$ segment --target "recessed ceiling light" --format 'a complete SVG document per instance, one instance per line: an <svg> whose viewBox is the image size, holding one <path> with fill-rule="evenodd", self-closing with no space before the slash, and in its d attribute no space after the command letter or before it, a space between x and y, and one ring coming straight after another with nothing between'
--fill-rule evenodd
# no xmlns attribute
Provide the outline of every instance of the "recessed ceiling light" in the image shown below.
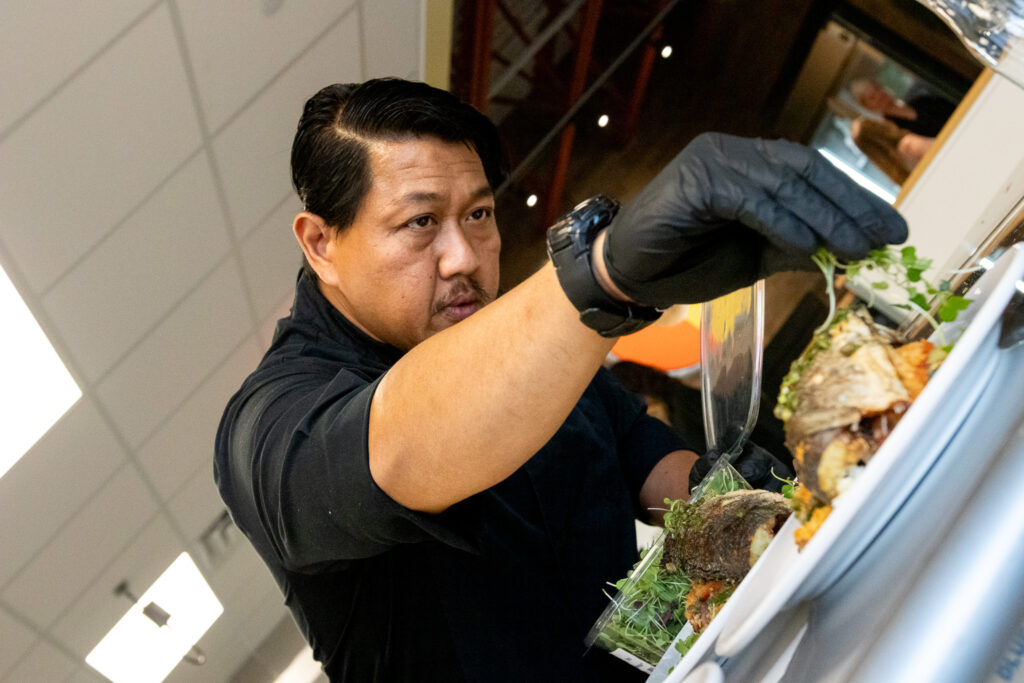
<svg viewBox="0 0 1024 683"><path fill-rule="evenodd" d="M114 683L158 683L166 678L223 612L223 607L187 552L182 553L138 600L86 657L86 662ZM155 619L144 612L165 614L166 619ZM157 625L165 620L167 625Z"/></svg>
<svg viewBox="0 0 1024 683"><path fill-rule="evenodd" d="M528 207L532 207L536 205L538 201L538 198L536 194L530 194L526 200L526 204Z"/></svg>
<svg viewBox="0 0 1024 683"><path fill-rule="evenodd" d="M609 122L609 116L603 113L598 119L597 123L599 127L606 127Z"/></svg>
<svg viewBox="0 0 1024 683"><path fill-rule="evenodd" d="M670 57L674 49L669 45L665 45L661 51L661 56L666 59Z"/></svg>
<svg viewBox="0 0 1024 683"><path fill-rule="evenodd" d="M3 379L0 389L0 430L3 434L0 444L0 476L6 473L83 394L6 273L0 267L0 319L4 320L4 353L0 355L0 375Z"/></svg>

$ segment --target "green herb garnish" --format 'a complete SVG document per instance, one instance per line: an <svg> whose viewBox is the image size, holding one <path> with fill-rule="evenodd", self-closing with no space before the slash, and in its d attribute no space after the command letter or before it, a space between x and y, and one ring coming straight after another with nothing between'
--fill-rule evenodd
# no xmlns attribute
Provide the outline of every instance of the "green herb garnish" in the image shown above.
<svg viewBox="0 0 1024 683"><path fill-rule="evenodd" d="M783 485L781 489L781 495L788 499L792 499L795 488L797 484L796 480L777 476L772 468L770 471L770 475L777 480L783 482Z"/></svg>
<svg viewBox="0 0 1024 683"><path fill-rule="evenodd" d="M863 271L875 272L887 279L871 282L870 288L877 291L888 290L892 285L904 291L906 303L892 304L899 308L916 311L926 319L938 333L940 349L947 354L953 345L947 343L939 322L951 322L972 303L970 299L954 295L948 281L944 280L935 286L922 276L932 265L932 259L918 257L915 246L907 246L900 249L889 247L871 251L865 259L849 262L841 262L830 252L821 247L811 258L824 274L829 302L829 312L827 318L815 331L808 349L790 365L790 369L783 379L774 412L775 416L784 421L791 417L797 406L796 383L821 351L830 348L829 329L846 319L847 309L836 311L835 278L838 271L842 271L851 279L856 277ZM938 320L930 311L935 309Z"/></svg>
<svg viewBox="0 0 1024 683"><path fill-rule="evenodd" d="M675 647L680 654L684 656L688 653L699 637L699 633L692 633L687 637L676 642Z"/></svg>
<svg viewBox="0 0 1024 683"><path fill-rule="evenodd" d="M690 581L681 569L673 572L661 567L661 545L644 551L630 576L619 580L614 584L619 593L615 599L616 607L610 619L597 637L597 642L610 651L622 648L653 665L657 664L666 649L686 623L685 612L685 597L690 588ZM641 574L633 576L640 565L646 565Z"/></svg>
<svg viewBox="0 0 1024 683"><path fill-rule="evenodd" d="M834 281L837 270L844 271L848 278L855 278L863 271L870 271L881 275L886 279L873 282L870 286L874 290L888 290L891 284L903 289L906 296L906 303L893 304L897 307L918 312L939 332L941 344L946 345L939 322L953 322L959 313L968 307L970 300L953 294L948 281L944 280L935 286L923 277L923 273L932 267L932 259L918 257L915 246L907 246L897 250L894 246L872 250L866 258L851 262L841 262L830 252L821 247L812 257L825 276L830 305L829 315L825 323L815 330L815 334L823 333L830 327L835 311ZM930 314L932 309L937 311L938 320Z"/></svg>

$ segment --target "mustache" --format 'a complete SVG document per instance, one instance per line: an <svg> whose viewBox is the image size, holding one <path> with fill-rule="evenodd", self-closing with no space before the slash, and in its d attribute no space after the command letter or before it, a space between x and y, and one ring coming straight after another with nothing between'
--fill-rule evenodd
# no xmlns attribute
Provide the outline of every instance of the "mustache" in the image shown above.
<svg viewBox="0 0 1024 683"><path fill-rule="evenodd" d="M491 302L493 298L484 288L481 284L472 278L467 277L459 279L450 291L438 301L434 303L433 313L440 313L446 308L467 295L472 295L481 305L485 305Z"/></svg>

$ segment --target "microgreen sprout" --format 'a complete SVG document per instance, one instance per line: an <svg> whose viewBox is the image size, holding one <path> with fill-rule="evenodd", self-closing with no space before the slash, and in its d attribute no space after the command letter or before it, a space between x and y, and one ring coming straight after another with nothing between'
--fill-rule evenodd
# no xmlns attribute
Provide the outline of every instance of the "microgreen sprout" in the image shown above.
<svg viewBox="0 0 1024 683"><path fill-rule="evenodd" d="M784 483L781 489L781 494L788 499L792 499L795 488L797 484L796 479L791 479L779 476L774 472L774 468L770 468L770 473L773 478Z"/></svg>
<svg viewBox="0 0 1024 683"><path fill-rule="evenodd" d="M940 322L952 322L960 312L968 307L970 300L954 294L945 279L935 286L922 276L932 265L932 260L918 256L915 247L907 246L900 249L888 247L871 251L867 257L858 261L842 262L824 248L820 249L811 257L825 276L830 305L827 319L814 333L819 334L828 329L835 314L835 300L834 281L837 271L844 271L847 277L853 279L864 271L873 272L885 278L871 283L871 290L883 291L895 285L906 293L906 303L893 304L899 308L919 312L938 331L942 346L947 345L940 326ZM932 315L931 310L936 310L937 317Z"/></svg>

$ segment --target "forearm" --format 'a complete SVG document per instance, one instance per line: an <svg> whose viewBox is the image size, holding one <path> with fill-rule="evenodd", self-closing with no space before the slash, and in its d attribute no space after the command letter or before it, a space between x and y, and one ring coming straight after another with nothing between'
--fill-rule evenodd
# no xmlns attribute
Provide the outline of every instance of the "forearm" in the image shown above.
<svg viewBox="0 0 1024 683"><path fill-rule="evenodd" d="M388 372L376 390L370 409L369 438L370 471L378 485L395 500L412 509L437 512L507 478L545 444L563 423L615 342L602 337L579 322L579 314L563 293L550 263L517 287L461 323L435 335L413 348Z"/></svg>
<svg viewBox="0 0 1024 683"><path fill-rule="evenodd" d="M699 457L693 451L680 450L668 454L657 463L645 481L639 493L641 508L649 511L649 517L645 521L650 524L659 526L663 525L664 510L666 510L665 499L673 500L678 499L688 500L689 496L689 476L690 470Z"/></svg>

